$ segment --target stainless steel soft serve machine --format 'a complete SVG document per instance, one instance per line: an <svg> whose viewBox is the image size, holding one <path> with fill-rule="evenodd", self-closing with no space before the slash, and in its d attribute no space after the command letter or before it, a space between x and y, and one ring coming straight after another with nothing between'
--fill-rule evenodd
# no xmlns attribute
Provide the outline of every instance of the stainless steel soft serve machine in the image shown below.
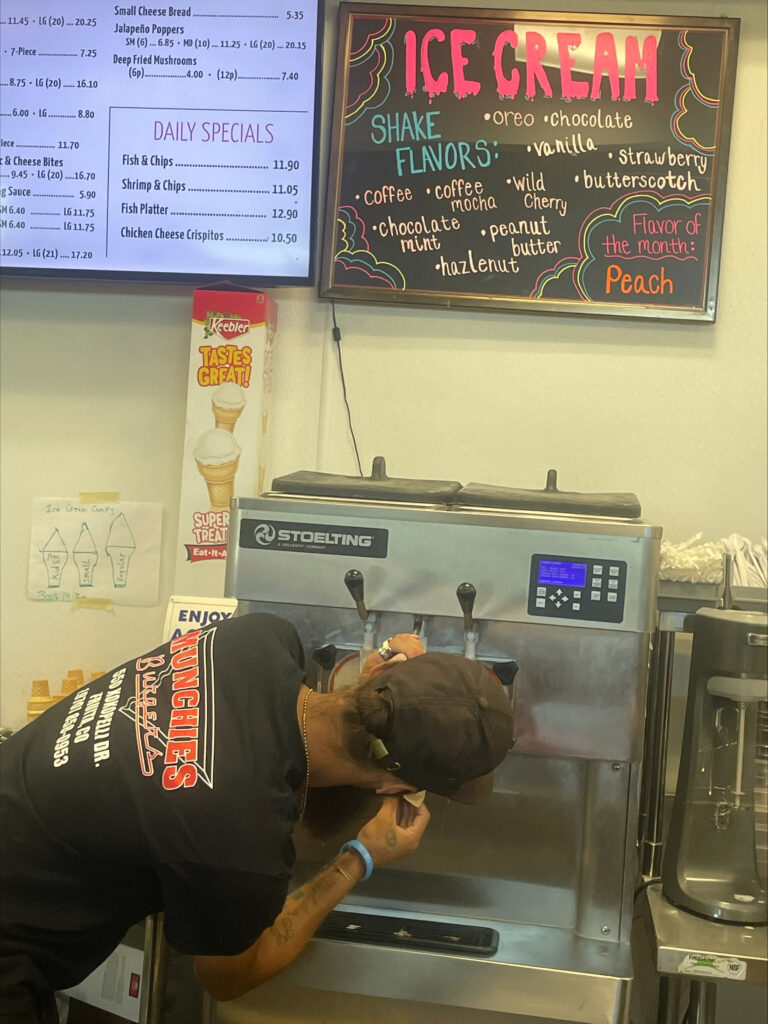
<svg viewBox="0 0 768 1024"><path fill-rule="evenodd" d="M590 1024L628 1024L631 970L630 939L646 685L655 603L661 529L644 523L632 494L581 494L559 491L553 470L543 491L388 477L381 458L368 479L302 471L276 480L269 494L232 502L225 594L239 599L238 613L266 610L292 620L304 641L311 678L323 689L343 662L370 651L396 632L418 632L429 650L465 654L488 663L508 685L514 677L515 746L496 773L492 798L472 807L430 796L432 819L419 853L358 885L299 961L280 978L287 985L403 999ZM334 854L299 843L299 875Z"/></svg>

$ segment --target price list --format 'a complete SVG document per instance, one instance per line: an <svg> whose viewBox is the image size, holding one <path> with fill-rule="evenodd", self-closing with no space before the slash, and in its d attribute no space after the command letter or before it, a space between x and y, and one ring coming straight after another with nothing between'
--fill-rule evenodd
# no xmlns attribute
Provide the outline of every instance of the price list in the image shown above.
<svg viewBox="0 0 768 1024"><path fill-rule="evenodd" d="M186 6L103 3L99 0L3 0L0 11L0 243L3 268L248 277L279 281L307 279L312 266L318 4L273 0L267 5L245 0L203 0Z"/></svg>

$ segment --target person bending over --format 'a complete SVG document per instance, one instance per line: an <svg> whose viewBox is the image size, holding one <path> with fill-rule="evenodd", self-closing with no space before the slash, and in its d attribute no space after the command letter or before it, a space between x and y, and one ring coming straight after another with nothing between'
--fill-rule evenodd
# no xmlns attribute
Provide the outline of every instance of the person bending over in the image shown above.
<svg viewBox="0 0 768 1024"><path fill-rule="evenodd" d="M429 821L429 809L402 800L402 794L423 790L462 799L502 761L512 743L512 711L505 691L482 665L451 654L425 654L417 636L398 635L367 659L359 682L336 693L320 694L307 686L302 643L290 622L258 612L182 635L75 691L0 745L0 1018L9 1024L57 1024L54 993L78 984L113 952L133 923L163 911L166 939L175 950L192 955L200 984L218 1000L235 998L278 973L301 953L324 918L369 872L415 852ZM337 831L352 793L361 790L382 795L381 808L316 876L288 894L295 855L291 833L298 819Z"/></svg>

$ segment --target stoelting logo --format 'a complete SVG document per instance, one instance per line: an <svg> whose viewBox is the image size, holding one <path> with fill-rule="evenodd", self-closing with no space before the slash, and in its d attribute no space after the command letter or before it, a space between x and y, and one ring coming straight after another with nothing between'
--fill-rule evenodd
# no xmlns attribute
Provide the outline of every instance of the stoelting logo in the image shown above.
<svg viewBox="0 0 768 1024"><path fill-rule="evenodd" d="M253 549L258 548L297 553L330 554L355 554L361 557L374 558L386 558L388 545L388 530L379 528L348 525L341 526L325 523L270 521L255 521L245 519L240 524L240 547Z"/></svg>
<svg viewBox="0 0 768 1024"><path fill-rule="evenodd" d="M236 314L227 314L208 311L204 327L204 339L215 335L227 341L235 337L247 335L251 325L249 319L241 317Z"/></svg>
<svg viewBox="0 0 768 1024"><path fill-rule="evenodd" d="M268 523L260 523L253 529L253 537L257 544L261 546L268 546L275 542L276 535L276 531L272 525Z"/></svg>

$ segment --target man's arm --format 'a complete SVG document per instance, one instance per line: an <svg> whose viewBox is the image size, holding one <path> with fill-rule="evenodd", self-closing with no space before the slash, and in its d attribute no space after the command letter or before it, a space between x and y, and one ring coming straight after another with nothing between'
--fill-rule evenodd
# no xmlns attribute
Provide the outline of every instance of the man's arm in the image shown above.
<svg viewBox="0 0 768 1024"><path fill-rule="evenodd" d="M325 917L351 890L365 873L361 857L351 849L340 854L309 881L289 895L280 914L270 928L266 929L248 949L234 956L195 956L195 970L201 984L215 998L222 1001L236 998L275 975L293 962L304 949ZM386 797L378 814L359 831L358 838L368 849L377 868L415 852L429 820L429 812L425 806L403 810L399 797Z"/></svg>

